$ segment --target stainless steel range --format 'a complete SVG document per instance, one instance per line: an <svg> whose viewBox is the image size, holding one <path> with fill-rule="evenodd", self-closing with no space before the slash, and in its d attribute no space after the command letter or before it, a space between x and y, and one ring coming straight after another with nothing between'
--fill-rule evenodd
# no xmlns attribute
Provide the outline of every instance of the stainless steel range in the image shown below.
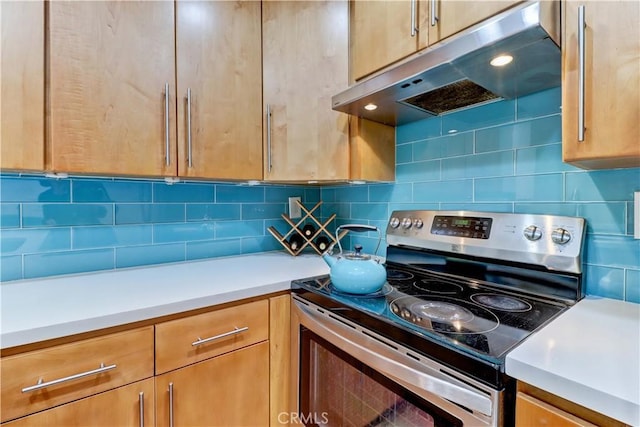
<svg viewBox="0 0 640 427"><path fill-rule="evenodd" d="M387 281L381 290L372 294L352 295L333 289L328 275L293 281L294 365L297 376L299 417L306 425L511 425L513 421L515 381L506 375L504 368L506 353L583 297L581 256L586 222L581 218L556 216L458 211L394 211L386 229L387 253L386 261Z"/></svg>

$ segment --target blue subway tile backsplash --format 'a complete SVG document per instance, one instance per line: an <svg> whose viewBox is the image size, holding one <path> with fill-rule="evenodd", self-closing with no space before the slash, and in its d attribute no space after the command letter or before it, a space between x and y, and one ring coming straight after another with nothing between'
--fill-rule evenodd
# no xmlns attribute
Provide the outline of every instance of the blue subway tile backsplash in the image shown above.
<svg viewBox="0 0 640 427"><path fill-rule="evenodd" d="M282 247L266 230L271 225L284 232L289 228L280 215L288 211L288 197L300 197L308 208L320 200L324 202L318 212L323 219L336 214L335 224L362 222L384 228L389 215L396 209L436 209L555 214L585 217L588 225L584 257L586 293L640 303L640 240L633 240L633 191L640 191L640 169L585 171L562 162L560 87L512 100L495 102L400 126L396 130L396 183L330 186L255 185L209 182L182 182L169 185L162 180L80 177L57 179L33 175L3 174L0 178L0 277L2 281L123 268L278 250ZM366 252L373 252L378 241L376 233L363 233L344 241L362 243ZM379 254L384 255L384 239Z"/></svg>
<svg viewBox="0 0 640 427"><path fill-rule="evenodd" d="M561 111L561 89L555 88L510 101L501 101L400 126L396 130L397 149L396 184L366 184L369 189L369 199L344 197L332 187L322 189L322 199L331 199L330 209L337 214L337 223L361 222L384 227L378 218L370 219L361 212L370 204L381 210L380 204L388 203L387 213L401 209L437 209L552 214L584 217L588 221L584 256L586 293L640 303L640 240L632 239L633 221L633 191L640 191L640 169L585 171L562 162ZM371 236L350 238L364 246L365 251L373 252L377 240Z"/></svg>
<svg viewBox="0 0 640 427"><path fill-rule="evenodd" d="M309 207L320 200L320 188L279 185L272 186L206 182L193 182L168 184L162 180L75 177L60 179L32 175L2 174L0 178L0 228L1 281L96 271L276 250L283 248L266 230L271 224L284 233L288 228L280 216L288 211L288 197L298 196Z"/></svg>

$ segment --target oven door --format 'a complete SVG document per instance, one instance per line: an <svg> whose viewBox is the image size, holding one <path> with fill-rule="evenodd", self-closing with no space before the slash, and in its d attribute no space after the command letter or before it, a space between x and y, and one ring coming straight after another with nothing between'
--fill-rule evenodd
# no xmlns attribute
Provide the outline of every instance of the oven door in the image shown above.
<svg viewBox="0 0 640 427"><path fill-rule="evenodd" d="M293 297L292 314L294 364L292 372L296 373L298 419L293 421L306 425L351 426L497 426L502 424L501 409L502 393L394 343L335 314L297 297Z"/></svg>

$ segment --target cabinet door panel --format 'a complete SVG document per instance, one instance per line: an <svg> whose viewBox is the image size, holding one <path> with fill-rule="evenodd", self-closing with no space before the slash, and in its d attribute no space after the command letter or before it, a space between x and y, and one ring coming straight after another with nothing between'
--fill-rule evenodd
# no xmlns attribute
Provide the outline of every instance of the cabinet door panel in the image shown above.
<svg viewBox="0 0 640 427"><path fill-rule="evenodd" d="M0 4L1 51L0 108L0 168L9 169L44 170L44 6L43 2L3 1Z"/></svg>
<svg viewBox="0 0 640 427"><path fill-rule="evenodd" d="M173 413L175 426L269 426L269 342L263 342L258 344L182 368L156 377L157 426L170 426L170 410L169 385L172 384L173 396Z"/></svg>
<svg viewBox="0 0 640 427"><path fill-rule="evenodd" d="M178 95L178 112L179 176L227 179L262 179L262 107L261 32L261 5L259 1L178 1L176 5L176 24ZM191 166L189 166L187 99L187 89L191 89Z"/></svg>
<svg viewBox="0 0 640 427"><path fill-rule="evenodd" d="M485 1L431 0L435 2L436 13L437 21L435 26L429 26L429 44L431 45L439 41L457 33L516 4L522 2L517 0Z"/></svg>
<svg viewBox="0 0 640 427"><path fill-rule="evenodd" d="M640 5L637 1L605 2L581 2L571 0L563 2L563 96L563 157L565 161L587 169L596 168L635 167L640 166L640 50L640 41L638 37L638 17L640 13ZM578 143L578 108L579 74L578 51L578 7L585 3L586 68L585 73L585 140Z"/></svg>
<svg viewBox="0 0 640 427"><path fill-rule="evenodd" d="M32 427L53 426L76 427L88 426L101 427L126 426L154 426L155 422L154 403L154 379L143 381L92 396L7 423L2 425L9 427ZM140 417L141 411L140 400L143 399L143 418Z"/></svg>
<svg viewBox="0 0 640 427"><path fill-rule="evenodd" d="M165 165L166 141L165 83L169 84L169 121L175 124L175 81L174 2L119 1L91 2L72 2L57 1L49 3L49 73L50 103L48 112L50 119L50 168L56 171L88 173L142 175L176 175L175 126L171 126L168 133L170 165Z"/></svg>
<svg viewBox="0 0 640 427"><path fill-rule="evenodd" d="M419 0L385 1L358 1L350 1L350 63L352 80L358 80L370 74L418 51L427 45L427 16L428 2ZM412 34L412 3L416 14L415 30Z"/></svg>
<svg viewBox="0 0 640 427"><path fill-rule="evenodd" d="M523 393L518 393L516 400L516 427L539 426L570 427L595 427L595 425L555 407Z"/></svg>
<svg viewBox="0 0 640 427"><path fill-rule="evenodd" d="M263 75L265 112L268 104L271 111L270 124L265 122L265 163L264 179L272 181L296 181L349 179L348 127L348 116L331 110L331 97L347 87L348 71L348 3L344 1L269 1L263 3Z"/></svg>

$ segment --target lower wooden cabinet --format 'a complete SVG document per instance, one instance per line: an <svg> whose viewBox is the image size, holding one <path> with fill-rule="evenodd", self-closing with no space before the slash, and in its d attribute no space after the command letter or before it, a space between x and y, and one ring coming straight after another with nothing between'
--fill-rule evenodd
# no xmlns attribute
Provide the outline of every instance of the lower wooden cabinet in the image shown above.
<svg viewBox="0 0 640 427"><path fill-rule="evenodd" d="M146 326L2 357L0 361L2 409L2 426L65 426L262 426L277 425L277 414L288 410L289 390L289 294L284 294L186 315L177 315L170 318L150 320Z"/></svg>
<svg viewBox="0 0 640 427"><path fill-rule="evenodd" d="M197 425L216 426L269 426L269 343L265 341L240 350L235 351L164 374L156 378L157 416L157 426L193 426Z"/></svg>
<svg viewBox="0 0 640 427"><path fill-rule="evenodd" d="M101 427L128 426L155 426L154 399L154 378L149 379L141 381L82 399L3 424L8 427L32 427L53 426L76 427L84 426Z"/></svg>
<svg viewBox="0 0 640 427"><path fill-rule="evenodd" d="M586 427L595 425L551 405L523 393L518 393L516 400L516 426L520 427L535 426L572 427L577 427L582 426Z"/></svg>
<svg viewBox="0 0 640 427"><path fill-rule="evenodd" d="M516 400L516 414L515 427L538 427L542 426L557 427L592 427L596 426L619 427L626 427L624 423L580 405L523 382L518 382Z"/></svg>

